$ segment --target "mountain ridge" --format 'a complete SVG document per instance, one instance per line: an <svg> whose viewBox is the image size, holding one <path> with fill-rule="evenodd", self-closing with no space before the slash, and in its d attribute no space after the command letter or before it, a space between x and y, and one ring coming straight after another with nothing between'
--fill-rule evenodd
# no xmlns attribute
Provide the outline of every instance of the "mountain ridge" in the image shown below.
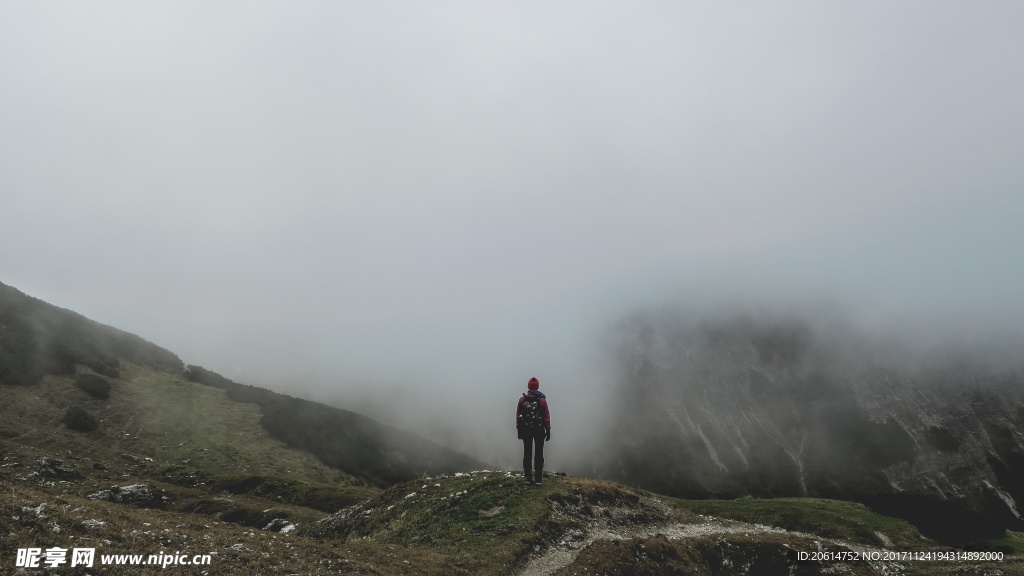
<svg viewBox="0 0 1024 576"><path fill-rule="evenodd" d="M73 374L77 365L83 365L104 376L117 377L117 368L121 359L161 369L181 370L184 364L175 354L140 337L117 328L99 323L73 311L58 307L28 295L6 284L0 283L0 383L8 385L30 385L36 383L46 374Z"/></svg>
<svg viewBox="0 0 1024 576"><path fill-rule="evenodd" d="M139 337L29 296L0 283L0 385L32 387L46 376L96 375L118 381L121 367L128 363L180 375L186 379L224 390L232 400L256 404L262 412L260 422L274 437L297 449L312 453L327 465L379 486L415 477L425 473L438 473L484 467L481 462L424 438L351 411L236 382L199 366L187 366L173 353Z"/></svg>

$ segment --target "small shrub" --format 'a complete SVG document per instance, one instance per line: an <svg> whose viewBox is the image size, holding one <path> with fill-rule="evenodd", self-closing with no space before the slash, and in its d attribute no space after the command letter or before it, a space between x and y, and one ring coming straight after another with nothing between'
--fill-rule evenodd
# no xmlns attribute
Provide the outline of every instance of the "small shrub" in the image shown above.
<svg viewBox="0 0 1024 576"><path fill-rule="evenodd" d="M93 415L78 406L72 406L67 410L63 419L63 423L70 429L82 432L88 432L98 429L98 421Z"/></svg>
<svg viewBox="0 0 1024 576"><path fill-rule="evenodd" d="M82 374L77 377L75 384L80 388L94 397L101 399L108 399L110 395L111 385L108 381L101 377L91 374Z"/></svg>
<svg viewBox="0 0 1024 576"><path fill-rule="evenodd" d="M73 375L76 370L76 363L73 357L66 354L57 347L52 346L47 352L41 355L41 359L43 363L42 369L46 374L63 375Z"/></svg>
<svg viewBox="0 0 1024 576"><path fill-rule="evenodd" d="M111 378L119 378L120 376L118 370L99 360L92 360L85 363L89 368L98 373Z"/></svg>

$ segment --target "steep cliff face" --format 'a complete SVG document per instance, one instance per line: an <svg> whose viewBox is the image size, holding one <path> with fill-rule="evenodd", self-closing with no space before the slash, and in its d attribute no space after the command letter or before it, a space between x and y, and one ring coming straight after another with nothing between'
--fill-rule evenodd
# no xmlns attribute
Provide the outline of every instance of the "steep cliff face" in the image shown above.
<svg viewBox="0 0 1024 576"><path fill-rule="evenodd" d="M862 500L923 524L955 522L957 531L998 530L1021 521L1018 505L1024 501L1024 373L987 368L979 363L939 356L910 358L863 335L817 330L799 322L731 320L714 324L692 325L636 318L624 331L622 390L609 435L610 450L601 473L654 490L678 495L723 497L804 495Z"/></svg>

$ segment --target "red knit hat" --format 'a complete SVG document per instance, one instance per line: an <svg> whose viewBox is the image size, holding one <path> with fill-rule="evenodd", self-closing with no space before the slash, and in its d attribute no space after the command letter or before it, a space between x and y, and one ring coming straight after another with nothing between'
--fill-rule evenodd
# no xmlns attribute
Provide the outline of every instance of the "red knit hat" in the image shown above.
<svg viewBox="0 0 1024 576"><path fill-rule="evenodd" d="M539 388L539 381L536 377L532 377L528 382L528 389L531 390L538 390Z"/></svg>

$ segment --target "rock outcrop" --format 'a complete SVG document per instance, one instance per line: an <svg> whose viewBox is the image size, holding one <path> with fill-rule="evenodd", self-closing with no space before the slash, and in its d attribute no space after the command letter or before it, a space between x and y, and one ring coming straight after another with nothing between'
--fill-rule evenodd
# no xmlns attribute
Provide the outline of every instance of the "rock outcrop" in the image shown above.
<svg viewBox="0 0 1024 576"><path fill-rule="evenodd" d="M149 507L158 506L167 501L167 497L160 491L154 491L150 485L146 484L135 484L123 486L113 486L108 489L98 491L94 493L87 495L89 499L106 501L133 505L143 507Z"/></svg>

